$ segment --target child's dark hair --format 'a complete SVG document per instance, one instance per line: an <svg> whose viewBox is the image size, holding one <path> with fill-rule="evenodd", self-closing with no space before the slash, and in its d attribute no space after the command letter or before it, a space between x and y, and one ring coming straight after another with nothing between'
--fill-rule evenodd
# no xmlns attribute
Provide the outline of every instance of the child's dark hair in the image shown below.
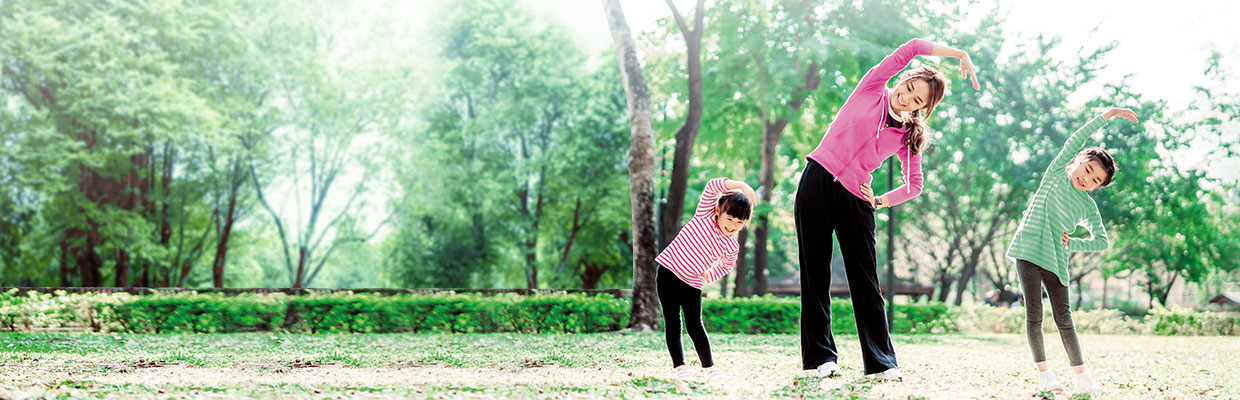
<svg viewBox="0 0 1240 400"><path fill-rule="evenodd" d="M750 219L752 206L750 201L746 195L739 191L730 191L722 194L717 203L718 207L725 213L735 218L742 220L746 220Z"/></svg>
<svg viewBox="0 0 1240 400"><path fill-rule="evenodd" d="M1094 190L1109 186L1112 182L1113 178L1117 171L1117 165L1113 157L1107 151L1100 147L1087 147L1079 152L1075 157L1072 164L1084 163L1085 162L1094 161L1098 163L1106 174L1106 179Z"/></svg>

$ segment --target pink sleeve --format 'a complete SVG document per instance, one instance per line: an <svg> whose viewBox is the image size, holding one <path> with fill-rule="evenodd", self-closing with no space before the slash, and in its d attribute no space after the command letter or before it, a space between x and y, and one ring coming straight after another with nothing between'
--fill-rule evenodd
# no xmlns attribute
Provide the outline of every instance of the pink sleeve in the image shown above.
<svg viewBox="0 0 1240 400"><path fill-rule="evenodd" d="M737 260L738 251L730 251L725 252L724 258L719 265L711 270L708 276L708 283L713 282L721 278L731 272L735 267Z"/></svg>
<svg viewBox="0 0 1240 400"><path fill-rule="evenodd" d="M726 177L711 179L706 185L699 200L699 204L695 213L695 217L699 217L705 215L714 214L720 194L726 190Z"/></svg>
<svg viewBox="0 0 1240 400"><path fill-rule="evenodd" d="M912 39L899 47L866 73L858 85L858 90L865 89L870 90L885 88L888 81L907 66L915 56L932 54L933 42L921 39Z"/></svg>
<svg viewBox="0 0 1240 400"><path fill-rule="evenodd" d="M917 196L922 192L923 186L923 175L921 165L921 155L910 156L909 148L906 146L897 151L897 157L901 163L901 167L902 175L905 180L904 184L885 194L893 207Z"/></svg>

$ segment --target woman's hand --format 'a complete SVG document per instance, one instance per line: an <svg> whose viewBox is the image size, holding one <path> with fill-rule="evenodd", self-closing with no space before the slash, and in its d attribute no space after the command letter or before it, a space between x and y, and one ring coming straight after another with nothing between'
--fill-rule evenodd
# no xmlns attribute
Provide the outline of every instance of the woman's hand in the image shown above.
<svg viewBox="0 0 1240 400"><path fill-rule="evenodd" d="M863 200L869 202L873 209L877 210L879 207L876 202L876 200L871 187L869 184L861 184L860 189Z"/></svg>
<svg viewBox="0 0 1240 400"><path fill-rule="evenodd" d="M980 90L980 85L977 78L977 73L979 70L973 63L967 52L943 44L935 43L933 47L930 55L940 57L952 57L960 59L961 64L962 78L971 78L972 83L974 90Z"/></svg>
<svg viewBox="0 0 1240 400"><path fill-rule="evenodd" d="M1129 109L1123 108L1112 108L1103 114L1103 118L1107 120L1117 116L1125 118L1130 120L1134 123L1139 123L1137 115Z"/></svg>
<svg viewBox="0 0 1240 400"><path fill-rule="evenodd" d="M974 90L980 90L980 85L977 78L977 72L980 70L972 63L971 59L967 53L962 51L962 55L960 58L962 74L962 78L971 78Z"/></svg>
<svg viewBox="0 0 1240 400"><path fill-rule="evenodd" d="M1069 233L1065 232L1063 233L1062 234L1062 244L1066 247L1068 246L1069 242Z"/></svg>

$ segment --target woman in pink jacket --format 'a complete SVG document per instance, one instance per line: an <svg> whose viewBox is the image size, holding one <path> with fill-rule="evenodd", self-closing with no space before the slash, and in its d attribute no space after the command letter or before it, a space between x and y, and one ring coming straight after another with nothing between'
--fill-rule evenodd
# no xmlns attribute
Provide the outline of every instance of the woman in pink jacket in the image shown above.
<svg viewBox="0 0 1240 400"><path fill-rule="evenodd" d="M926 119L944 95L948 81L934 68L922 67L906 72L893 88L886 84L915 57L924 55L955 57L961 60L962 76L971 78L974 89L980 89L976 76L977 69L965 51L915 38L901 46L866 73L840 110L817 148L809 154L795 198L795 218L799 249L802 309L801 322L803 369L818 369L819 376L828 377L839 373L836 346L830 329L830 263L832 256L831 232L836 233L844 260L866 374L878 374L882 380L901 380L890 338L876 271L875 226L874 214L877 209L902 203L920 194L922 187L921 156L927 141ZM871 173L894 153L901 163L904 185L876 198L870 187Z"/></svg>

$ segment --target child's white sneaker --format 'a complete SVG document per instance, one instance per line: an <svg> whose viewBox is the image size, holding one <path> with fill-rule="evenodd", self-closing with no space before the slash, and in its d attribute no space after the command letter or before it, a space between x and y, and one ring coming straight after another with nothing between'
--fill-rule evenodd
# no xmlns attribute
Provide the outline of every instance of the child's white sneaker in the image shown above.
<svg viewBox="0 0 1240 400"><path fill-rule="evenodd" d="M1074 387L1075 392L1080 393L1102 393L1106 391L1106 389L1092 379L1088 372L1082 372L1084 373L1077 374L1075 378Z"/></svg>
<svg viewBox="0 0 1240 400"><path fill-rule="evenodd" d="M726 379L722 370L716 366L709 367L703 368L701 372L701 376L705 381L710 382L722 382Z"/></svg>
<svg viewBox="0 0 1240 400"><path fill-rule="evenodd" d="M836 362L827 362L817 367L818 377L825 378L837 376L841 374L840 368Z"/></svg>
<svg viewBox="0 0 1240 400"><path fill-rule="evenodd" d="M688 385L688 382L693 379L692 372L684 365L675 368L675 372L673 376L672 381L678 392L684 394L692 394L693 392Z"/></svg>
<svg viewBox="0 0 1240 400"><path fill-rule="evenodd" d="M1039 372L1039 382L1037 386L1038 392L1063 391L1064 387L1058 382L1055 374L1049 370Z"/></svg>

